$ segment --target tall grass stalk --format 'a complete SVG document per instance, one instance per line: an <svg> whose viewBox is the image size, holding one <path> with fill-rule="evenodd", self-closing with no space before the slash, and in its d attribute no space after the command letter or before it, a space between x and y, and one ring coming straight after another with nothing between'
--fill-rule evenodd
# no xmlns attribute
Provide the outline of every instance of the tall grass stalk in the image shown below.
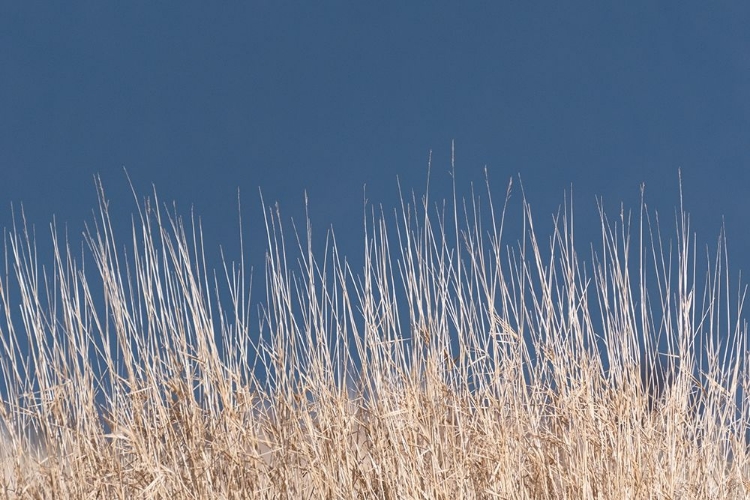
<svg viewBox="0 0 750 500"><path fill-rule="evenodd" d="M52 264L40 267L34 239L23 218L4 236L4 274L1 281L0 414L4 435L0 497L23 498L748 498L746 433L749 416L745 389L748 381L747 332L741 319L744 291L731 292L724 237L713 252L699 258L687 215L680 206L675 234L663 239L658 219L643 203L634 223L624 210L612 221L600 207L602 240L591 246L587 264L576 251L572 202L566 201L554 219L554 229L545 246L536 236L530 205L522 198L522 234L508 245L503 239L512 183L500 208L487 185L485 202L476 196L433 204L428 197L404 199L394 218L370 208L364 220L364 267L352 270L329 232L322 253L314 253L310 223L301 231L284 231L279 207L264 210L266 236L252 235L251 245L266 244L265 295L251 303L248 272L242 259L212 272L207 268L201 226L163 208L155 195L138 204L128 246L117 242L102 185L98 183L99 215L86 231L81 257L52 224Z"/></svg>

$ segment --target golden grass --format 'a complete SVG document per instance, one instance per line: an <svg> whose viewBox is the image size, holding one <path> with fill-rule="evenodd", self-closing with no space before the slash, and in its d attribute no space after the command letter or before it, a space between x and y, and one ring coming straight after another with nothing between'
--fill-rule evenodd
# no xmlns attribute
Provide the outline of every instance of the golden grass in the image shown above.
<svg viewBox="0 0 750 500"><path fill-rule="evenodd" d="M395 221L373 210L365 219L363 269L350 269L329 233L323 255L313 255L310 228L285 241L279 210L266 210L266 287L257 315L253 313L244 263L226 265L215 275L206 268L201 229L161 210L157 197L139 204L129 247L116 245L107 201L99 183L100 217L84 234L86 266L52 225L53 266L39 268L34 242L24 222L5 236L5 274L1 281L0 420L4 427L0 496L8 498L446 498L689 498L748 498L746 433L747 333L740 318L743 294L730 295L724 240L700 272L686 213L679 211L674 253L663 245L658 223L642 204L634 243L627 213L612 223L601 211L602 239L586 265L574 246L572 204L564 204L546 248L538 243L529 206L523 199L523 234L510 247L501 242L511 187L498 214L487 186L487 202L474 198L432 208L427 197L403 203ZM665 359L673 379L657 388L645 382L657 359ZM654 357L660 345L669 356Z"/></svg>

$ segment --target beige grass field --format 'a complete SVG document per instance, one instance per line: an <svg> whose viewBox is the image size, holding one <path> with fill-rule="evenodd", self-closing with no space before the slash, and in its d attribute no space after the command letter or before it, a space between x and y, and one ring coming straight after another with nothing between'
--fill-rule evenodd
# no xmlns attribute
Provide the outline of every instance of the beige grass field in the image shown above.
<svg viewBox="0 0 750 500"><path fill-rule="evenodd" d="M509 184L505 199L493 200L489 182L481 195L446 201L408 195L396 214L367 208L362 233L363 268L350 269L332 234L312 234L311 226L291 228L276 207L265 210L266 234L245 235L244 244L267 248L265 271L256 269L250 294L250 275L241 258L212 270L205 259L201 226L163 208L155 196L138 203L131 234L114 234L106 194L99 183L100 217L88 226L83 245L52 225L53 260L39 263L34 240L21 215L5 236L0 295L0 420L5 438L0 458L0 498L161 498L170 500L216 498L547 499L663 499L750 498L746 434L750 418L745 392L748 382L747 333L741 310L744 291L729 274L724 237L713 250L698 251L685 210L659 220L645 204L610 218L601 210L601 240L575 242L572 203L566 200L554 218L554 232L537 238L530 208L518 186ZM520 205L523 231L504 236L506 206ZM670 381L651 386L643 374L668 372Z"/></svg>

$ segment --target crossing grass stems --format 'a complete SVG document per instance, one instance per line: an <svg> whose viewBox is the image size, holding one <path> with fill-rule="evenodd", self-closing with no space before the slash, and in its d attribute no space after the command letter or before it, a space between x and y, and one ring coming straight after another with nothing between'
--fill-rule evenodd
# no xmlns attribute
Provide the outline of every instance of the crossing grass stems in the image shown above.
<svg viewBox="0 0 750 500"><path fill-rule="evenodd" d="M366 206L363 233L364 267L352 269L329 231L320 255L313 251L311 226L285 231L279 206L264 207L265 235L252 234L252 245L266 245L264 294L252 303L245 261L223 263L215 273L207 268L201 226L162 207L155 193L138 204L127 246L116 240L104 189L98 181L99 214L85 232L82 255L51 225L52 263L40 267L34 239L23 218L4 235L4 274L0 283L2 468L0 497L15 498L743 498L750 496L745 435L748 422L746 332L742 317L743 290L731 295L724 237L712 253L698 257L687 214L680 205L675 232L663 239L658 219L643 202L634 216L624 210L611 220L600 206L601 241L591 247L587 265L574 244L572 201L567 200L556 214L548 246L536 237L531 209L522 192L510 182L500 207L487 181L484 200L477 196L433 204L428 195L404 197L394 216ZM514 191L520 191L521 233L505 244L506 214Z"/></svg>

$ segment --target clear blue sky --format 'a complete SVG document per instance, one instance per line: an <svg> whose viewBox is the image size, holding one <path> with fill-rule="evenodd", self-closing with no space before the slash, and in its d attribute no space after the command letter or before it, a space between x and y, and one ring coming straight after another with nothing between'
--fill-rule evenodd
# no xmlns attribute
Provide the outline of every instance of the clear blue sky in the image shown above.
<svg viewBox="0 0 750 500"><path fill-rule="evenodd" d="M10 224L10 204L23 203L30 221L43 229L53 215L67 223L74 241L97 202L92 177L100 173L115 208L127 215L135 208L122 168L126 167L139 193L147 195L153 182L163 201L176 200L183 214L192 207L202 217L209 244L231 244L237 236L236 193L240 187L248 216L260 216L259 186L268 202L278 200L287 215L300 214L306 188L318 237L332 223L344 247L361 253L363 185L369 200L395 206L397 175L406 189L423 189L429 151L433 150L433 182L438 196L449 195L450 142L455 140L459 192L468 195L468 182L482 182L485 165L499 198L509 177L520 173L538 219L546 219L562 201L563 191L573 184L578 212L595 222L595 194L616 212L620 200L637 209L639 183L646 182L647 201L671 217L677 198L677 171L682 168L685 198L702 242L714 242L724 215L728 230L732 268L748 270L750 188L750 4L743 2L489 2L481 3L423 2L100 2L80 2L5 2L0 8L0 225Z"/></svg>

